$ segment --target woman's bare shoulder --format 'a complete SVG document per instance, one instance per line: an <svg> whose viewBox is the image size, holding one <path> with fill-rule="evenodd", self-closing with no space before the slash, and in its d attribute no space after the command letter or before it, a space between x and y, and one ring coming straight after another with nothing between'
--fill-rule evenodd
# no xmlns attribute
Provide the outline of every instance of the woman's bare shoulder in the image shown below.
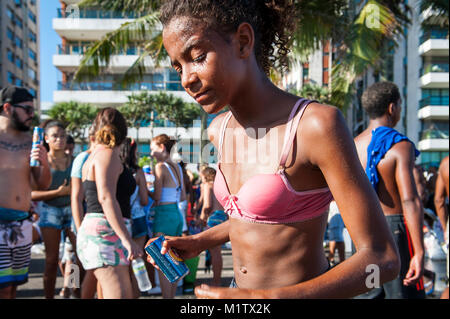
<svg viewBox="0 0 450 319"><path fill-rule="evenodd" d="M329 134L338 132L344 130L348 130L345 118L340 110L336 107L329 105L322 104L314 102L309 105L305 112L298 128L298 131L307 136L314 137L334 137L329 135Z"/></svg>

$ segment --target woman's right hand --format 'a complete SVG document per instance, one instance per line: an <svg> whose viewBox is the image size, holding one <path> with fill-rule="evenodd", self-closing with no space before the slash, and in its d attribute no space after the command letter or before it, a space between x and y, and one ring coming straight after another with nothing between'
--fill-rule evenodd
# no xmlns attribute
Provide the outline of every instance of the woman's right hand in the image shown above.
<svg viewBox="0 0 450 319"><path fill-rule="evenodd" d="M132 260L143 256L142 248L138 245L132 240L125 240L123 241L122 241L124 248L127 250L128 254L128 260Z"/></svg>
<svg viewBox="0 0 450 319"><path fill-rule="evenodd" d="M62 185L59 186L57 190L58 196L69 196L71 193L71 187L70 183L67 182L67 179L65 179Z"/></svg>
<svg viewBox="0 0 450 319"><path fill-rule="evenodd" d="M162 245L161 254L166 254L170 248L175 250L179 257L184 260L192 258L197 256L203 251L197 248L197 244L193 236L174 237L170 236L165 236L165 240ZM150 255L147 254L147 261L153 265L156 269L160 270ZM158 239L157 237L149 239L145 246L146 247L154 241Z"/></svg>

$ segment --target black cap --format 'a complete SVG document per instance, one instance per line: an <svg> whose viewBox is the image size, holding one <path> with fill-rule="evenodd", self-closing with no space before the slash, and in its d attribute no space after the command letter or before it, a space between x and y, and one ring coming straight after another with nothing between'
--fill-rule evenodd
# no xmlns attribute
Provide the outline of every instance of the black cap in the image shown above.
<svg viewBox="0 0 450 319"><path fill-rule="evenodd" d="M34 98L29 92L26 88L22 87L12 86L10 86L5 88L0 91L0 108L1 106L2 108L5 103L16 104L23 102L29 102L34 100Z"/></svg>

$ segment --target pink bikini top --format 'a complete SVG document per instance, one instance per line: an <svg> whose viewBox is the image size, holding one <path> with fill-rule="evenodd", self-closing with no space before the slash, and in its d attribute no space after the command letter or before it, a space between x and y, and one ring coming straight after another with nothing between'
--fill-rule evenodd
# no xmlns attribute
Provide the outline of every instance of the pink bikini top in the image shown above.
<svg viewBox="0 0 450 319"><path fill-rule="evenodd" d="M232 115L230 111L222 123L219 145L219 162L214 187L215 196L224 208L226 213L231 217L255 223L278 224L293 223L315 218L326 212L333 197L328 187L306 191L295 191L290 184L285 175L285 166L290 148L296 135L299 122L307 106L314 101L300 99L293 108L286 127L283 150L280 162L280 169L274 174L259 174L252 177L242 185L237 194L230 194L229 188L220 167L221 157L226 126ZM296 116L296 111L300 109Z"/></svg>

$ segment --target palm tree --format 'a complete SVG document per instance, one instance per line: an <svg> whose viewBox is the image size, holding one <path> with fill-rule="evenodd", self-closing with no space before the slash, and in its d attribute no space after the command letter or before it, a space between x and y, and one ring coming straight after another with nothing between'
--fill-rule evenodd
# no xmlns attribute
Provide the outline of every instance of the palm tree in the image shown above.
<svg viewBox="0 0 450 319"><path fill-rule="evenodd" d="M388 39L395 44L397 35L402 34L402 28L409 23L408 15L409 7L396 0L369 0L360 8L355 7L355 1L347 0L294 0L298 14L297 31L293 34L290 58L294 61L303 61L325 41L331 40L336 49L335 56L335 62L332 69L332 82L331 86L332 96L331 103L343 109L350 105L354 92L353 84L356 78L361 75L370 67L375 67L382 62L381 49ZM83 0L80 6L92 6L106 10L112 10L125 12L130 11L139 12L143 15L131 22L125 23L118 29L108 34L101 40L93 44L85 55L75 76L75 80L80 81L97 77L101 72L103 68L109 66L111 56L115 54L128 45L131 40L141 44L142 52L135 62L122 77L121 82L124 85L142 78L144 70L144 61L148 57L157 64L165 59L167 55L162 45L161 28L158 18L158 10L162 1L152 0ZM277 78L285 70L272 70L271 74L273 78Z"/></svg>
<svg viewBox="0 0 450 319"><path fill-rule="evenodd" d="M128 101L117 109L123 114L127 121L128 127L134 127L136 130L136 141L139 142L139 130L140 128L149 124L153 127L154 118L153 113L154 113L154 109L149 93L145 91L138 94L133 94L127 97ZM153 137L153 131L152 134Z"/></svg>
<svg viewBox="0 0 450 319"><path fill-rule="evenodd" d="M98 112L98 108L88 103L82 103L75 101L71 101L67 102L61 102L54 104L50 110L48 110L47 115L51 118L59 121L63 123L66 127L67 132L75 138L73 139L80 139L84 144L85 140L85 131L87 127L92 124Z"/></svg>
<svg viewBox="0 0 450 319"><path fill-rule="evenodd" d="M434 13L429 16L422 22L422 26L426 29L429 25L439 25L442 27L449 28L449 0L421 0L419 3L419 11L423 13L430 9Z"/></svg>

